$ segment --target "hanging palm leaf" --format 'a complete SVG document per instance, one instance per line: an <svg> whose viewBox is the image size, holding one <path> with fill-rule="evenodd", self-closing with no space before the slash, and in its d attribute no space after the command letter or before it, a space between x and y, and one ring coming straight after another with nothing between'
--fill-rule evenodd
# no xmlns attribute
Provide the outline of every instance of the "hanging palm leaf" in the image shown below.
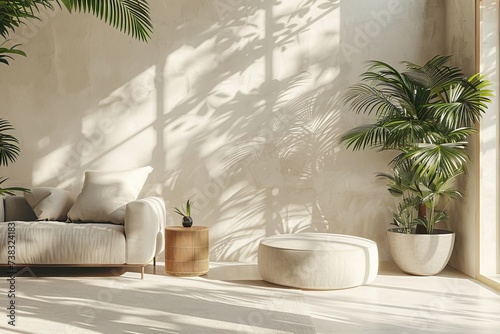
<svg viewBox="0 0 500 334"><path fill-rule="evenodd" d="M14 58L10 55L19 55L26 56L26 54L22 51L16 48L20 45L15 45L10 48L6 48L2 46L8 41L6 41L1 44L0 45L0 63L3 63L7 65L9 64L9 60L11 60Z"/></svg>
<svg viewBox="0 0 500 334"><path fill-rule="evenodd" d="M0 186L0 196L4 196L7 195L12 196L16 195L16 192L31 192L31 190L26 188L20 187L13 187L1 188ZM9 179L1 177L0 178L0 185L1 185Z"/></svg>
<svg viewBox="0 0 500 334"><path fill-rule="evenodd" d="M6 166L10 163L14 162L18 156L20 152L18 145L18 139L6 132L14 130L11 124L6 120L0 118L0 165Z"/></svg>
<svg viewBox="0 0 500 334"><path fill-rule="evenodd" d="M20 25L24 23L25 19L38 19L37 14L40 8L54 9L52 2L55 2L52 0L10 0L8 1L0 1L0 36L7 38L9 32L19 28Z"/></svg>
<svg viewBox="0 0 500 334"><path fill-rule="evenodd" d="M103 20L110 25L134 37L144 41L148 40L152 32L152 25L149 10L148 2L144 0L102 0L98 1L80 0L60 0L70 12L78 11L90 13Z"/></svg>
<svg viewBox="0 0 500 334"><path fill-rule="evenodd" d="M98 1L80 0L11 0L7 1L0 1L0 36L7 38L10 32L13 32L28 20L33 19L39 20L40 9L45 8L45 9L54 10L56 5L61 7L61 3L68 11L72 12L76 11L90 13L103 20L108 24L133 37L143 41L149 40L153 29L150 14L148 2L145 0L102 0ZM25 55L23 51L19 50L17 45L11 48L0 48L0 62L6 64L13 54Z"/></svg>

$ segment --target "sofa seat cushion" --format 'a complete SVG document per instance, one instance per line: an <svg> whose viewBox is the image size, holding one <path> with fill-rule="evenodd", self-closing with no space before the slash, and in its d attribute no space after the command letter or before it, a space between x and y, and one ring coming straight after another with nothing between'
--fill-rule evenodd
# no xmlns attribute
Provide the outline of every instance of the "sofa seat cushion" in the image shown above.
<svg viewBox="0 0 500 334"><path fill-rule="evenodd" d="M15 239L15 250L11 247L11 254L14 253L15 258L13 262L17 264L73 264L77 265L100 264L125 264L125 240L124 227L120 225L95 223L82 224L59 222L29 221L14 221L15 227L12 235L12 224L10 232L14 239L9 239L9 222L0 222L0 263L8 263L9 246L14 245L11 241Z"/></svg>

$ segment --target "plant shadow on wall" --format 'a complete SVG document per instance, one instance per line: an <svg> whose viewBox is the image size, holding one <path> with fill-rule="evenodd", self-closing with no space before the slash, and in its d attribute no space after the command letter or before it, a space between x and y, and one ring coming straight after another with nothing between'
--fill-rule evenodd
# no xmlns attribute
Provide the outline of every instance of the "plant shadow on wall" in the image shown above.
<svg viewBox="0 0 500 334"><path fill-rule="evenodd" d="M488 89L489 83L480 73L466 77L458 66L447 65L450 56L436 56L421 66L410 62L403 62L406 71L400 72L390 65L380 61L371 61L368 70L362 74L361 82L351 87L344 101L356 112L375 115L374 122L351 129L341 137L346 146L355 150L373 148L383 151L393 151L397 153L390 163L393 174L381 173L377 175L387 181L389 192L400 200L392 222L398 227L387 232L391 254L397 265L405 272L418 275L434 275L442 270L450 258L454 240L454 232L437 229L438 224L449 221L445 206L452 200L462 196L456 188L456 179L467 171L467 164L470 158L467 152L468 138L477 132L476 127L487 107L492 91Z"/></svg>
<svg viewBox="0 0 500 334"><path fill-rule="evenodd" d="M218 212L213 212L220 216L213 218L233 221L234 231L223 236L214 251L219 256L224 258L231 257L229 245L235 242L243 242L253 239L254 243L240 247L239 251L251 254L262 237L276 234L306 231L318 231L325 232L330 230L329 222L321 207L330 203L322 203L322 194L328 190L323 188L324 175L335 167L335 146L338 134L335 130L335 125L338 121L338 115L325 112L332 109L337 97L329 91L318 89L298 96L289 101L278 101L273 107L273 117L269 117L264 109L259 112L261 118L248 123L241 123L240 127L253 127L257 124L263 127L252 139L238 138L220 149L224 156L220 161L222 170L226 170L230 179L226 181L228 187L238 184L237 191L218 205L221 211L236 212L235 216L226 218ZM231 135L238 137L237 132Z"/></svg>
<svg viewBox="0 0 500 334"><path fill-rule="evenodd" d="M28 173L35 171L33 183L37 186L77 187L85 169L123 168L126 163L150 163L154 168L145 192L161 194L174 204L192 197L197 217L204 217L197 224L211 226L212 256L220 260L255 260L258 243L265 235L306 230L328 231L333 227L325 208L332 207L324 181L329 181L335 163L336 123L338 119L335 108L337 77L328 73L338 72L337 49L323 41L339 39L335 12L339 7L339 1L306 1L294 4L268 1L227 1L221 12L220 2L169 1L166 8L162 2L150 2L155 28L151 42L132 48L129 40L118 34L110 44L108 32L87 34L85 42L103 46L90 56L87 50L70 63L71 47L58 52L54 71L49 73L48 84L39 78L35 86L44 97L41 109L54 112L40 121L51 125L27 124L31 142L39 145L22 146L27 155L35 157ZM88 82L87 91L54 91L53 86L72 86L81 71ZM69 19L59 14L51 23L53 30L63 30ZM319 29L321 35L315 48L310 47L312 37L318 38L316 26L331 25L332 29ZM33 38L29 45L35 50L43 49L43 42ZM26 71L35 71L38 63L27 64ZM21 101L16 110L33 106ZM68 38L57 42L72 42Z"/></svg>
<svg viewBox="0 0 500 334"><path fill-rule="evenodd" d="M279 16L274 14L279 4L265 1L256 5L246 2L221 18L220 22L200 34L204 42L198 45L199 52L194 59L178 59L176 47L167 56L165 72L170 72L169 63L175 63L187 72L181 81L187 92L184 98L165 111L163 118L168 147L174 149L167 153L168 177L165 181L166 197L177 200L192 198L195 204L194 208L211 228L211 256L220 260L255 260L258 242L267 235L308 230L329 231L328 221L323 215L318 194L321 177L333 167L336 138L335 125L338 118L332 111L336 99L335 80L323 80L324 72L337 67L334 50L324 48L311 58L307 43L301 43L302 35L338 8L337 3L326 1L319 6L312 1L306 1ZM187 23L177 33L190 35L190 27ZM167 76L164 91L171 89L172 81ZM192 48L195 37L185 38ZM191 67L202 73L197 76L193 75ZM293 66L284 61L279 62L278 58L287 59ZM165 102L169 105L169 94L165 95ZM293 50L294 57L287 56Z"/></svg>

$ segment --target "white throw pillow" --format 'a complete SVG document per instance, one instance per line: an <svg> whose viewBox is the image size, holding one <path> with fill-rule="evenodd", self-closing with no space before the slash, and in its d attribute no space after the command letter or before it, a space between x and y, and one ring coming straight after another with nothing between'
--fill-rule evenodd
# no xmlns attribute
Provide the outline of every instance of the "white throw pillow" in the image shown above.
<svg viewBox="0 0 500 334"><path fill-rule="evenodd" d="M75 202L77 195L74 193L61 189L49 187L39 187L31 189L31 192L25 192L24 196L36 215L38 220L55 221L67 221L67 214Z"/></svg>
<svg viewBox="0 0 500 334"><path fill-rule="evenodd" d="M78 196L75 203L68 213L68 219L73 222L109 222L115 224L123 224L126 204L132 201L136 200L148 176L154 168L149 166L140 168L122 171L111 172L107 171L86 171L82 191Z"/></svg>

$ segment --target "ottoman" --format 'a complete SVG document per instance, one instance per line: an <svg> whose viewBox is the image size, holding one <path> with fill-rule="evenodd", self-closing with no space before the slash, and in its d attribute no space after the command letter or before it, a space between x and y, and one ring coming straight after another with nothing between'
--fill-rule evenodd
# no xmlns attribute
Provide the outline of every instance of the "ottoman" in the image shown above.
<svg viewBox="0 0 500 334"><path fill-rule="evenodd" d="M258 250L258 267L261 277L268 282L280 285L304 289L314 289L321 290L349 288L368 283L374 280L378 272L378 252L376 243L368 239L347 235L323 233L297 233L295 234L284 234L267 237L260 242Z"/></svg>

